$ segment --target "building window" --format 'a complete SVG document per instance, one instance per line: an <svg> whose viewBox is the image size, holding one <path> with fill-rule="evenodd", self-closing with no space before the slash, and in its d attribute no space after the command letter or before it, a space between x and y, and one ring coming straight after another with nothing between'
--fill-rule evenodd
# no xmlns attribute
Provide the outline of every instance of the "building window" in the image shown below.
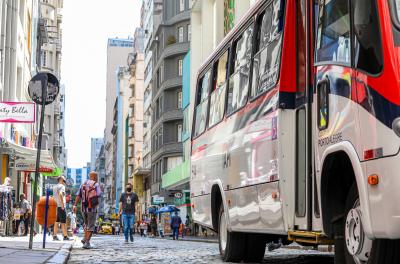
<svg viewBox="0 0 400 264"><path fill-rule="evenodd" d="M178 99L177 105L178 109L181 109L182 107L182 92L178 92L178 97L177 95Z"/></svg>
<svg viewBox="0 0 400 264"><path fill-rule="evenodd" d="M178 39L179 43L185 42L184 41L184 31L183 27L179 27L178 30Z"/></svg>
<svg viewBox="0 0 400 264"><path fill-rule="evenodd" d="M184 60L180 59L178 61L178 75L181 76L183 75L183 61Z"/></svg>
<svg viewBox="0 0 400 264"><path fill-rule="evenodd" d="M49 51L49 60L48 64L50 68L53 68L53 52L51 51Z"/></svg>
<svg viewBox="0 0 400 264"><path fill-rule="evenodd" d="M187 27L188 33L188 42L192 41L191 40L191 25L190 23Z"/></svg>
<svg viewBox="0 0 400 264"><path fill-rule="evenodd" d="M178 142L182 142L182 132L183 128L182 124L178 124L177 127L177 140Z"/></svg>
<svg viewBox="0 0 400 264"><path fill-rule="evenodd" d="M47 66L47 52L46 51L42 51L42 66Z"/></svg>
<svg viewBox="0 0 400 264"><path fill-rule="evenodd" d="M179 0L180 4L179 2L179 11L182 12L185 10L185 0Z"/></svg>

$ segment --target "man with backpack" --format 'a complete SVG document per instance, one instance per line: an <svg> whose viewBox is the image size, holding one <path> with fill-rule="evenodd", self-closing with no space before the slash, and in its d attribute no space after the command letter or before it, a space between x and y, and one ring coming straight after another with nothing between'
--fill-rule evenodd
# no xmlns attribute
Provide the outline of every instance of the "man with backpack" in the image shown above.
<svg viewBox="0 0 400 264"><path fill-rule="evenodd" d="M122 218L124 233L125 238L125 242L128 243L128 236L129 234L130 241L133 242L133 232L135 220L135 214L136 204L139 200L138 201L138 196L133 191L133 187L131 183L127 183L126 188L126 192L122 193L120 198L119 205L119 213L120 219Z"/></svg>
<svg viewBox="0 0 400 264"><path fill-rule="evenodd" d="M83 183L80 188L77 194L76 193L76 198L73 209L76 214L77 208L77 203L81 200L82 215L83 215L85 226L84 240L80 241L84 244L83 247L85 249L91 249L90 240L95 229L95 225L97 216L97 208L99 204L99 200L101 195L101 191L99 183L97 181L97 173L93 171L89 175L90 179Z"/></svg>

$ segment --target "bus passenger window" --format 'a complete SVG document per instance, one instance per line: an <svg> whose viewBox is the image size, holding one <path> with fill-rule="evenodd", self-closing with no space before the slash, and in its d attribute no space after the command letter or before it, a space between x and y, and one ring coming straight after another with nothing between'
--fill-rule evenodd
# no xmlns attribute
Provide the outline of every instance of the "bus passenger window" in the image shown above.
<svg viewBox="0 0 400 264"><path fill-rule="evenodd" d="M207 115L208 105L208 94L209 90L211 73L211 69L209 69L200 80L198 86L195 111L195 125L194 130L193 137L196 137L205 131Z"/></svg>
<svg viewBox="0 0 400 264"><path fill-rule="evenodd" d="M228 49L219 59L215 66L214 73L213 90L211 94L210 101L209 125L210 128L221 121L224 115L225 103L225 97L226 83L228 67L228 62L229 54Z"/></svg>
<svg viewBox="0 0 400 264"><path fill-rule="evenodd" d="M352 7L352 11L354 19L355 47L355 53L354 55L356 68L360 69L371 74L379 74L383 68L383 59L381 39L379 28L379 22L377 10L376 1L372 0L354 0Z"/></svg>
<svg viewBox="0 0 400 264"><path fill-rule="evenodd" d="M276 0L268 6L264 13L257 22L258 24L256 47L255 46L256 52L254 57L252 85L251 96L255 97L269 90L274 87L278 79L280 64L282 37L282 25L283 18L282 16L283 12L280 12L281 5L279 0Z"/></svg>
<svg viewBox="0 0 400 264"><path fill-rule="evenodd" d="M350 42L350 24L348 0L332 0L328 1L320 0L320 10L318 22L317 50L316 58L317 62L335 62L349 64L350 62L350 51L351 47Z"/></svg>
<svg viewBox="0 0 400 264"><path fill-rule="evenodd" d="M227 109L227 113L229 114L244 106L247 101L247 98L249 82L251 57L252 53L253 29L253 25L252 23L239 39L235 41L234 47L233 58L231 70L231 74L229 79L228 102Z"/></svg>

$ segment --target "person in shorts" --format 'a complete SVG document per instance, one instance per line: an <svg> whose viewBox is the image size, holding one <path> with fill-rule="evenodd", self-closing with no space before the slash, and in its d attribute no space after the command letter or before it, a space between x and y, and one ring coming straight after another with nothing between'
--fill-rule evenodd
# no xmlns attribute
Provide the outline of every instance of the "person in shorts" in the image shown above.
<svg viewBox="0 0 400 264"><path fill-rule="evenodd" d="M91 249L90 240L95 230L96 219L97 217L98 200L95 198L99 199L101 195L101 191L99 183L97 181L97 173L93 171L89 175L90 179L84 182L81 186L77 193L73 209L76 214L77 210L77 205L80 200L81 202L82 213L84 220L85 227L84 238L80 241L84 244L83 247L85 249Z"/></svg>
<svg viewBox="0 0 400 264"><path fill-rule="evenodd" d="M54 186L53 191L53 196L57 204L57 217L56 222L54 226L53 240L58 241L59 239L57 235L58 233L59 225L61 225L62 232L64 237L63 240L69 240L67 233L66 222L66 197L65 184L66 180L63 176L59 176L61 177L58 177L58 184Z"/></svg>

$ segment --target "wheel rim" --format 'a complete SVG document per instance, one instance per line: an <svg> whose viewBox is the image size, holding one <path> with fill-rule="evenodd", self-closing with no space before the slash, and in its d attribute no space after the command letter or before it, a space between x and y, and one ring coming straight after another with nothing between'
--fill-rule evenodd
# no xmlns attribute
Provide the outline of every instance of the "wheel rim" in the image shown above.
<svg viewBox="0 0 400 264"><path fill-rule="evenodd" d="M352 209L348 212L345 225L345 240L348 252L354 259L355 263L360 264L366 263L368 260L372 246L372 241L365 234L363 228L361 218L362 220L362 215L360 205L358 200Z"/></svg>
<svg viewBox="0 0 400 264"><path fill-rule="evenodd" d="M225 212L223 212L221 216L219 227L219 238L221 250L223 252L225 252L227 243L227 232L226 219Z"/></svg>

